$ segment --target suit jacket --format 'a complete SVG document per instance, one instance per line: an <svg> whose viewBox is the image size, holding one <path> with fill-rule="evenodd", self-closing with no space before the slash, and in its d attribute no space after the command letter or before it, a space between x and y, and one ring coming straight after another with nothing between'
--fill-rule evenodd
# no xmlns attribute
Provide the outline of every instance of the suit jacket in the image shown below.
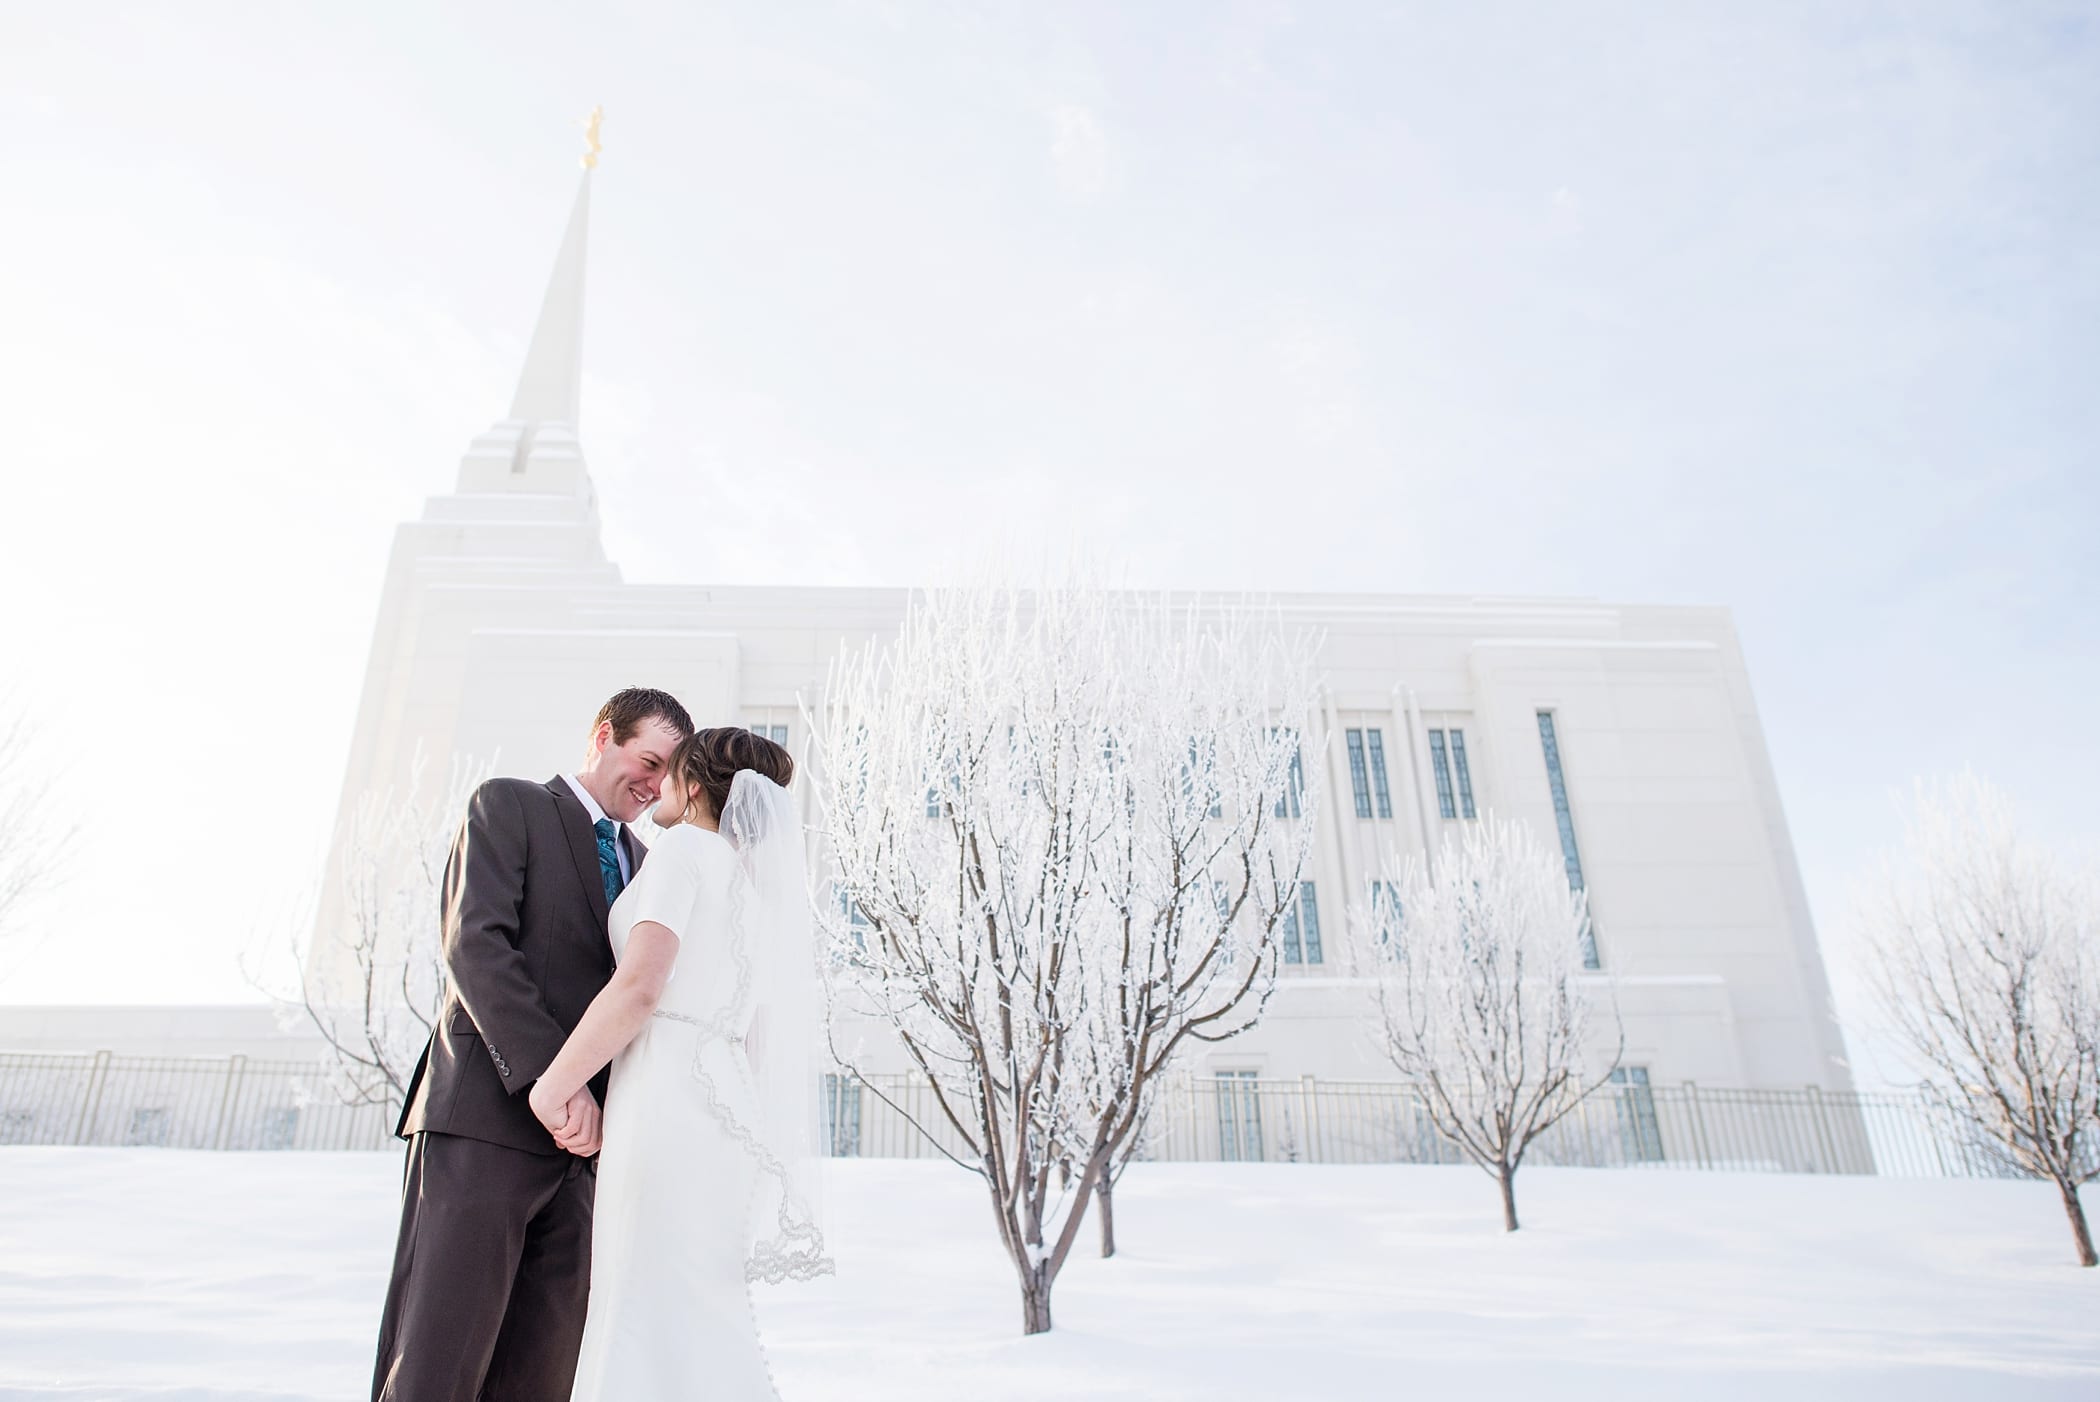
<svg viewBox="0 0 2100 1402"><path fill-rule="evenodd" d="M544 1071L614 970L607 934L608 909L592 820L563 778L542 784L507 778L489 780L474 791L445 870L441 947L449 979L438 1022L411 1079L396 1134L404 1139L420 1131L444 1133L549 1155L563 1152L531 1112L524 1093ZM630 871L637 874L647 851L622 824ZM589 1084L602 1106L609 1074L602 1070Z"/></svg>

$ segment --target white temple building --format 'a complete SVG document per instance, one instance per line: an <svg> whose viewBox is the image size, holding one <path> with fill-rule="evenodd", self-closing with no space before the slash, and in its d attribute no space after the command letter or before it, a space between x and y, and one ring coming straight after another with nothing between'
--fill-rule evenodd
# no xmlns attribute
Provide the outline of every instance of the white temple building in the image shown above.
<svg viewBox="0 0 2100 1402"><path fill-rule="evenodd" d="M1386 850L1420 851L1488 809L1523 819L1562 847L1570 878L1589 892L1601 975L1612 983L1626 1028L1626 1066L1658 1084L1850 1090L1839 1030L1741 651L1727 610L1526 598L1303 594L1274 599L1286 620L1323 631L1321 725L1308 739L1305 763L1322 765L1327 806L1288 977L1256 1031L1197 1053L1196 1076L1254 1072L1261 1078L1392 1079L1370 1048L1367 986L1349 975L1347 912L1382 871ZM347 819L366 794L406 786L417 762L468 756L503 773L545 778L574 764L596 707L622 685L655 685L678 694L700 724L748 723L798 750L806 738L799 705L814 697L836 652L895 630L908 600L904 591L842 588L652 586L628 582L602 549L597 504L578 429L590 182L587 171L566 230L513 404L465 453L453 487L396 532L338 810ZM341 959L325 910L309 969L322 976Z"/></svg>

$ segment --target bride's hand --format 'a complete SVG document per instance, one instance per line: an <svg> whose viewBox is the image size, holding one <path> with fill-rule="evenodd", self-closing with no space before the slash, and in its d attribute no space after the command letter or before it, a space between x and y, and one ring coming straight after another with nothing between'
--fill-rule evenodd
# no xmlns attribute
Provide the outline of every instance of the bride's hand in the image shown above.
<svg viewBox="0 0 2100 1402"><path fill-rule="evenodd" d="M528 1092L528 1104L533 1114L551 1134L557 1134L566 1127L568 1120L567 1102L554 1099L543 1081L537 1081Z"/></svg>

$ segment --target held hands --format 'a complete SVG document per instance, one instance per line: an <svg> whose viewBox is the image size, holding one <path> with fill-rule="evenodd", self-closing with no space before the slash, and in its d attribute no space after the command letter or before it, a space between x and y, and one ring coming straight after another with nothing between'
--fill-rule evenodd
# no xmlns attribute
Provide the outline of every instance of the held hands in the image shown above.
<svg viewBox="0 0 2100 1402"><path fill-rule="evenodd" d="M578 1089L565 1105L566 1127L554 1131L555 1141L563 1148L580 1157L595 1155L601 1146L602 1112L587 1086Z"/></svg>
<svg viewBox="0 0 2100 1402"><path fill-rule="evenodd" d="M601 1145L602 1113L588 1086L580 1087L564 1102L556 1102L544 1082L537 1082L528 1093L528 1106L561 1148L581 1157L587 1157L598 1152Z"/></svg>

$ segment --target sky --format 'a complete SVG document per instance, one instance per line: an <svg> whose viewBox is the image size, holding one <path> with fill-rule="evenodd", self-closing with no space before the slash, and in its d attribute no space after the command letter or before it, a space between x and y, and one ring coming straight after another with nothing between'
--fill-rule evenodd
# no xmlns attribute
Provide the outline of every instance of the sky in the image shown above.
<svg viewBox="0 0 2100 1402"><path fill-rule="evenodd" d="M1139 586L1527 595L1732 608L1826 954L1843 985L1849 885L1901 828L1893 797L1917 777L1972 767L2008 789L2039 834L2081 852L2100 845L2090 707L2100 688L2100 393L2100 9L2054 4L684 5L32 6L0 3L0 425L0 692L36 729L70 881L0 953L0 1004L252 998L235 956L276 939L324 851L393 527L451 484L467 441L504 413L577 180L583 115L603 104L605 152L594 183L582 430L612 560L649 583L926 584L996 550L1091 554Z"/></svg>

